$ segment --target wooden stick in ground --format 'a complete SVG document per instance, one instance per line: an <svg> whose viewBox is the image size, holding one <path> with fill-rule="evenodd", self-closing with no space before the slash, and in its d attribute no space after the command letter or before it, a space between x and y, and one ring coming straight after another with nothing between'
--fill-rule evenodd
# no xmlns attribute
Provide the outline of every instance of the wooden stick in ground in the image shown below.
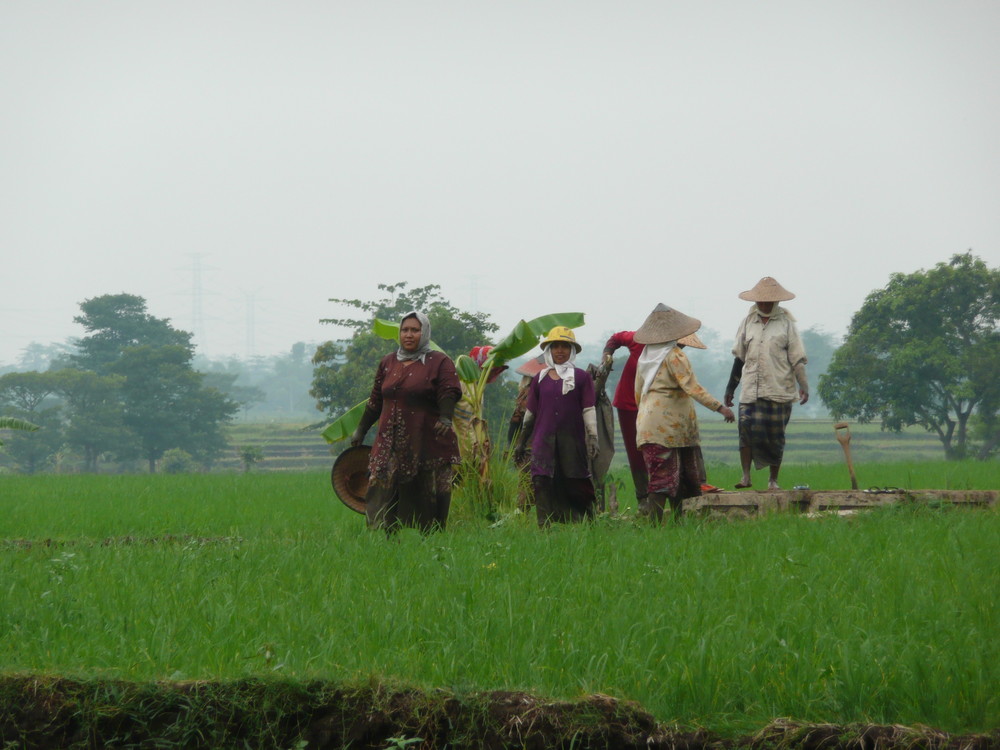
<svg viewBox="0 0 1000 750"><path fill-rule="evenodd" d="M858 484L854 469L849 445L850 441L850 432L848 422L839 422L834 425L835 434L843 449L850 475L852 490L858 490Z"/></svg>

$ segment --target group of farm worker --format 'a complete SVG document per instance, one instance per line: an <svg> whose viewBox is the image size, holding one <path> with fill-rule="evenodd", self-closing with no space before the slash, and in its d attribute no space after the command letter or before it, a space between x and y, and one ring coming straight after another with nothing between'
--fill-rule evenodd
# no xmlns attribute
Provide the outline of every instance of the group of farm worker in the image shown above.
<svg viewBox="0 0 1000 750"><path fill-rule="evenodd" d="M792 402L807 403L806 353L791 313L780 304L795 297L770 276L738 295L753 305L738 327L733 348L734 364L723 402L714 398L697 381L684 347L706 348L696 335L701 321L659 303L637 330L614 333L604 347L600 375L609 371L615 350L626 346L630 352L613 398L641 513L661 522L668 506L675 520L681 516L684 499L700 496L706 479L694 402L721 414L727 423L737 420L732 408L736 389L740 385L738 424L742 477L736 489L752 487L751 467L769 467L768 489L776 491ZM365 509L368 526L389 531L407 525L427 531L447 525L454 468L461 458L452 419L462 391L454 364L445 354L430 348L430 320L415 310L402 316L398 349L381 360L361 419L350 442L360 446L372 425L379 424L369 459L369 480ZM582 348L570 328L556 326L541 340L541 362L526 384L523 417L513 438L515 461L529 467L539 526L584 520L596 514L596 496L590 468L598 449L597 396L592 375L573 364Z"/></svg>

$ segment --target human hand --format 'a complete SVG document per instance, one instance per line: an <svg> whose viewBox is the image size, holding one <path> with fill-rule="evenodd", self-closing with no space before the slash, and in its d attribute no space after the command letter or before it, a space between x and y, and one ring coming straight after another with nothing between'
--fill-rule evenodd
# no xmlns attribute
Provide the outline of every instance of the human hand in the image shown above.
<svg viewBox="0 0 1000 750"><path fill-rule="evenodd" d="M807 391L800 390L800 405L803 405L807 403L809 399L809 395Z"/></svg>
<svg viewBox="0 0 1000 750"><path fill-rule="evenodd" d="M735 417L734 412L728 406L724 406L719 409L719 412L723 415L725 422L730 423L735 422Z"/></svg>
<svg viewBox="0 0 1000 750"><path fill-rule="evenodd" d="M727 407L732 407L734 404L734 394L727 392L724 397L724 405Z"/></svg>
<svg viewBox="0 0 1000 750"><path fill-rule="evenodd" d="M596 436L592 436L588 435L586 441L586 448L588 459L591 460L595 459L599 452L599 444Z"/></svg>
<svg viewBox="0 0 1000 750"><path fill-rule="evenodd" d="M445 417L440 417L433 427L436 434L440 436L444 436L451 432L452 432L452 420Z"/></svg>

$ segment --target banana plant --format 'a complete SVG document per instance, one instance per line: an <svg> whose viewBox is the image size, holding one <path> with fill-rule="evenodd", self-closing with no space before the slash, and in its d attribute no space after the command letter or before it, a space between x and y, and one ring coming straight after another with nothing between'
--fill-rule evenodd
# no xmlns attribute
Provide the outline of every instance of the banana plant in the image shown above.
<svg viewBox="0 0 1000 750"><path fill-rule="evenodd" d="M555 326L578 327L584 325L584 313L556 313L538 317L528 321L520 320L506 337L496 344L481 367L469 355L461 354L455 361L456 369L460 380L465 384L466 400L470 404L474 417L482 419L483 398L491 371L532 350L538 343L540 337ZM362 401L354 406L327 427L321 434L327 442L334 443L350 437L359 423L367 401ZM384 339L398 341L400 324L376 318L373 324L374 333ZM428 344L437 351L444 351L432 341Z"/></svg>
<svg viewBox="0 0 1000 750"><path fill-rule="evenodd" d="M37 431L40 427L32 423L25 420L12 417L0 417L0 429L5 429L25 431ZM4 444L0 439L0 447Z"/></svg>
<svg viewBox="0 0 1000 750"><path fill-rule="evenodd" d="M504 365L508 362L531 351L538 343L540 337L556 326L575 328L584 325L584 313L556 313L535 318L529 321L520 320L506 337L494 346L481 366L466 354L461 354L455 361L457 372L460 380L465 384L466 399L472 408L474 417L482 419L484 393L493 370Z"/></svg>

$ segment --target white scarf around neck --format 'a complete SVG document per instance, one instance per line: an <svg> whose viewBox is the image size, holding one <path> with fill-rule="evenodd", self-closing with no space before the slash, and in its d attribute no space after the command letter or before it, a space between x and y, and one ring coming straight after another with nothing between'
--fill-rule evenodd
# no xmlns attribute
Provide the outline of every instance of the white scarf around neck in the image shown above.
<svg viewBox="0 0 1000 750"><path fill-rule="evenodd" d="M545 367L540 371L538 376L539 380L546 376L549 370L554 370L562 381L562 396L570 392L575 388L575 368L574 363L576 355L575 347L571 347L570 356L566 363L560 364L556 364L553 359L550 351L550 347L546 347L543 353Z"/></svg>
<svg viewBox="0 0 1000 750"><path fill-rule="evenodd" d="M667 355L676 345L676 340L663 343L646 345L641 352L637 361L637 376L642 382L641 396L645 395L649 390L655 377Z"/></svg>

